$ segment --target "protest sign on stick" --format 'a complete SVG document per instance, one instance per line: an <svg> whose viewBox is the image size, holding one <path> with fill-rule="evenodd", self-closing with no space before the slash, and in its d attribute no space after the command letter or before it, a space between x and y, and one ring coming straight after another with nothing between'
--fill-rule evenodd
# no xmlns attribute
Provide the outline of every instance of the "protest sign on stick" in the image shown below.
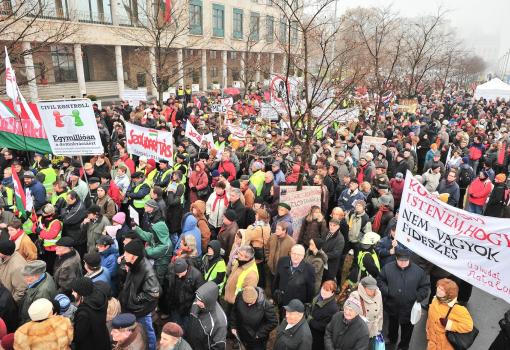
<svg viewBox="0 0 510 350"><path fill-rule="evenodd" d="M168 160L170 166L173 166L173 153L172 146L173 144L172 133L160 130L150 129L143 127L134 125L130 123L126 123L126 134L127 148L128 152L140 156L145 156L149 159L154 159L158 161L162 159Z"/></svg>
<svg viewBox="0 0 510 350"><path fill-rule="evenodd" d="M293 226L293 238L297 241L302 223L306 216L307 216L311 206L314 205L321 206L321 187L315 186L310 186L304 187L302 191L296 191L296 186L281 186L280 189L281 193L280 202L288 204L291 208L290 214L291 214L293 221L292 228Z"/></svg>

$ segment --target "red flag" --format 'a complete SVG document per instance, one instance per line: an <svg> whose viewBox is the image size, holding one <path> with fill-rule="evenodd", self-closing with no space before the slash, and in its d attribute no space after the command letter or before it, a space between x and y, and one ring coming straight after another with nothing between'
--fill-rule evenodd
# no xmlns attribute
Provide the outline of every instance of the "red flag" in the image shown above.
<svg viewBox="0 0 510 350"><path fill-rule="evenodd" d="M171 22L172 20L171 8L171 4L170 0L165 0L165 22Z"/></svg>

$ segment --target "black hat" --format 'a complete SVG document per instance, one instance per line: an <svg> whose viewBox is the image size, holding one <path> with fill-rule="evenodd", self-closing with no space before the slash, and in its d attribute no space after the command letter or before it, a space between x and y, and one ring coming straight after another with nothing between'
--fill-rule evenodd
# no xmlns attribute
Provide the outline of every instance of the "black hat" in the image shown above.
<svg viewBox="0 0 510 350"><path fill-rule="evenodd" d="M72 238L68 237L62 237L55 243L57 247L58 246L69 247L73 247L74 245L74 241Z"/></svg>
<svg viewBox="0 0 510 350"><path fill-rule="evenodd" d="M128 230L123 236L123 238L133 239L131 240L137 239L141 240L141 236L135 231L133 230Z"/></svg>
<svg viewBox="0 0 510 350"><path fill-rule="evenodd" d="M49 159L45 158L43 158L39 161L39 165L42 167L48 167L50 163Z"/></svg>
<svg viewBox="0 0 510 350"><path fill-rule="evenodd" d="M396 231L397 224L395 222L392 226L391 224L390 230Z"/></svg>
<svg viewBox="0 0 510 350"><path fill-rule="evenodd" d="M101 208L97 205L93 204L87 209L86 214L99 214L101 212Z"/></svg>
<svg viewBox="0 0 510 350"><path fill-rule="evenodd" d="M240 189L240 184L239 180L234 180L230 183L231 187Z"/></svg>
<svg viewBox="0 0 510 350"><path fill-rule="evenodd" d="M80 177L80 172L79 168L76 168L76 167L71 171L71 175L77 176Z"/></svg>
<svg viewBox="0 0 510 350"><path fill-rule="evenodd" d="M91 184L100 183L100 179L96 177L92 177L88 179L88 183Z"/></svg>
<svg viewBox="0 0 510 350"><path fill-rule="evenodd" d="M159 163L163 163L168 164L169 162L169 161L165 159L161 159L160 161L159 159Z"/></svg>
<svg viewBox="0 0 510 350"><path fill-rule="evenodd" d="M255 196L254 203L263 204L264 202L264 200L262 196L257 196L256 198Z"/></svg>
<svg viewBox="0 0 510 350"><path fill-rule="evenodd" d="M94 291L94 285L92 279L88 277L83 277L76 279L72 284L72 290L82 297L86 297L91 295Z"/></svg>
<svg viewBox="0 0 510 350"><path fill-rule="evenodd" d="M324 241L320 238L313 238L313 241L317 249L320 250L324 244Z"/></svg>
<svg viewBox="0 0 510 350"><path fill-rule="evenodd" d="M389 189L388 185L384 184L380 184L379 187L379 189L387 190Z"/></svg>
<svg viewBox="0 0 510 350"><path fill-rule="evenodd" d="M397 260L404 261L406 261L410 260L410 254L408 250L404 249L400 249L395 252L395 253Z"/></svg>
<svg viewBox="0 0 510 350"><path fill-rule="evenodd" d="M403 152L399 152L397 156L398 157L405 158L405 156Z"/></svg>
<svg viewBox="0 0 510 350"><path fill-rule="evenodd" d="M225 211L224 215L228 220L232 222L235 221L236 217L236 213L233 209L229 209Z"/></svg>
<svg viewBox="0 0 510 350"><path fill-rule="evenodd" d="M304 313L304 307L303 303L299 300L298 299L294 299L290 301L288 305L284 306L285 310L291 312L295 312Z"/></svg>
<svg viewBox="0 0 510 350"><path fill-rule="evenodd" d="M175 260L174 265L174 272L177 274L185 272L188 268L188 264L187 263L184 259L180 258L179 258Z"/></svg>
<svg viewBox="0 0 510 350"><path fill-rule="evenodd" d="M113 162L117 161L121 159L119 155L115 155L113 156L112 157L112 162Z"/></svg>
<svg viewBox="0 0 510 350"><path fill-rule="evenodd" d="M144 248L143 243L139 240L134 240L125 245L124 250L125 248L125 252L127 252L138 257L143 256L144 252Z"/></svg>
<svg viewBox="0 0 510 350"><path fill-rule="evenodd" d="M359 181L357 179L353 178L352 177L349 183L354 183L359 185Z"/></svg>
<svg viewBox="0 0 510 350"><path fill-rule="evenodd" d="M136 172L134 172L131 176L132 179L140 178L143 177L143 173L138 171Z"/></svg>
<svg viewBox="0 0 510 350"><path fill-rule="evenodd" d="M128 313L123 313L114 317L112 321L111 320L110 328L113 329L121 329L128 328L132 326L136 323L136 316L132 314Z"/></svg>
<svg viewBox="0 0 510 350"><path fill-rule="evenodd" d="M90 252L92 253L88 253L84 254L83 259L85 263L87 263L88 266L92 268L99 267L101 262L101 258L98 253L94 252Z"/></svg>
<svg viewBox="0 0 510 350"><path fill-rule="evenodd" d="M219 174L226 179L229 179L227 178L231 175L226 171L224 171Z"/></svg>
<svg viewBox="0 0 510 350"><path fill-rule="evenodd" d="M104 245L104 246L108 245L113 246L115 243L112 237L111 237L107 235L101 235L96 241L97 244Z"/></svg>
<svg viewBox="0 0 510 350"><path fill-rule="evenodd" d="M351 138L347 141L350 143L356 143L356 140L353 138Z"/></svg>
<svg viewBox="0 0 510 350"><path fill-rule="evenodd" d="M13 254L15 252L16 248L15 242L11 240L6 240L8 241L1 242L0 245L0 253L4 255L9 256Z"/></svg>
<svg viewBox="0 0 510 350"><path fill-rule="evenodd" d="M386 169L386 167L381 164L379 165L378 166L377 164L376 169ZM381 152L380 154L382 154Z"/></svg>
<svg viewBox="0 0 510 350"><path fill-rule="evenodd" d="M113 178L112 177L110 173L111 172L104 172L102 173L101 174L101 178L104 178L109 180Z"/></svg>

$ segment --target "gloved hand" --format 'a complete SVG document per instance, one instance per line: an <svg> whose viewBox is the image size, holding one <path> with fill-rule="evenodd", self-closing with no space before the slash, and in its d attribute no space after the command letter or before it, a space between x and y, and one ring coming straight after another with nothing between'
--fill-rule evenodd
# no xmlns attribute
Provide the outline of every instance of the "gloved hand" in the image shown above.
<svg viewBox="0 0 510 350"><path fill-rule="evenodd" d="M35 229L35 233L39 235L42 230L40 227L38 227Z"/></svg>
<svg viewBox="0 0 510 350"><path fill-rule="evenodd" d="M469 194L470 197L473 198L474 198L474 195L473 194Z"/></svg>
<svg viewBox="0 0 510 350"><path fill-rule="evenodd" d="M196 187L191 187L191 191L196 192L198 191Z"/></svg>
<svg viewBox="0 0 510 350"><path fill-rule="evenodd" d="M445 327L446 327L447 321L447 319L445 318L441 318L439 319L441 324Z"/></svg>
<svg viewBox="0 0 510 350"><path fill-rule="evenodd" d="M131 222L131 227L136 227L136 223L135 220L132 219Z"/></svg>

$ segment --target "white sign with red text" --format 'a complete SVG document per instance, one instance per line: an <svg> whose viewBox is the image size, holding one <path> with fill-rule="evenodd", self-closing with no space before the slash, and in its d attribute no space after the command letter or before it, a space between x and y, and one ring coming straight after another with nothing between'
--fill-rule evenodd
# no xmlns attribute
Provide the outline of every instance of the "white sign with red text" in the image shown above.
<svg viewBox="0 0 510 350"><path fill-rule="evenodd" d="M173 154L172 150L173 144L172 133L160 130L150 129L140 126L133 125L132 123L126 123L126 132L127 152L140 156L145 156L149 159L153 159L157 161L163 159L168 160L170 166L173 166Z"/></svg>
<svg viewBox="0 0 510 350"><path fill-rule="evenodd" d="M448 205L432 195L413 176L408 170L406 177L395 238L421 257L425 258L432 263L471 284L495 296L510 302L510 261L507 256L510 252L510 231L508 227L508 219L488 217L474 214Z"/></svg>
<svg viewBox="0 0 510 350"><path fill-rule="evenodd" d="M320 209L321 203L321 187L317 186L304 186L302 191L296 191L296 186L280 186L280 202L288 204L291 208L290 213L293 219L293 237L297 242L301 226L303 221L308 214L311 206L316 204Z"/></svg>
<svg viewBox="0 0 510 350"><path fill-rule="evenodd" d="M214 144L212 133L211 133L204 135L199 134L190 122L186 123L186 127L185 136L192 141L197 145L200 147L203 140L207 140L207 146L209 150L217 148Z"/></svg>

